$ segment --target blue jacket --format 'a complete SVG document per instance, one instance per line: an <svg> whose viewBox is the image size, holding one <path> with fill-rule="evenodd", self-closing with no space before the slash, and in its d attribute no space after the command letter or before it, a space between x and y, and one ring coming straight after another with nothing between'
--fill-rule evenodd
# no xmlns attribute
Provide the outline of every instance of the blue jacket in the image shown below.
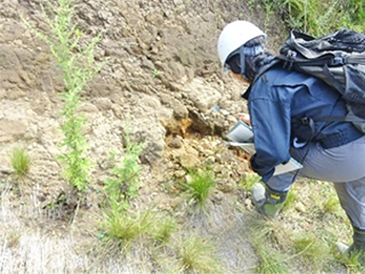
<svg viewBox="0 0 365 274"><path fill-rule="evenodd" d="M250 94L248 100L248 105L254 136L254 141L257 153L251 157L251 168L259 174L264 182L268 181L274 173L274 167L279 164L288 162L290 158L290 150L295 139L302 143L311 142L317 142L325 148L337 147L346 144L363 136L350 122L326 122L314 121L313 133L310 126L299 122L300 118L308 117L345 116L347 112L345 102L340 97L339 93L317 78L295 71L289 71L277 66L272 68L263 74L250 88ZM303 159L295 159L300 161Z"/></svg>

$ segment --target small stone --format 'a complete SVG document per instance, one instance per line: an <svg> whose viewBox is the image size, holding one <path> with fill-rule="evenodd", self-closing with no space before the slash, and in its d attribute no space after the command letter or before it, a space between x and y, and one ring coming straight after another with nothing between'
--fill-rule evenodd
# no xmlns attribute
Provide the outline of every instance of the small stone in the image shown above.
<svg viewBox="0 0 365 274"><path fill-rule="evenodd" d="M215 191L213 197L213 201L216 203L218 203L222 201L224 197L224 194L223 193L219 191Z"/></svg>
<svg viewBox="0 0 365 274"><path fill-rule="evenodd" d="M304 203L298 202L295 207L296 210L302 213L306 211L305 208L306 207L302 204Z"/></svg>
<svg viewBox="0 0 365 274"><path fill-rule="evenodd" d="M245 199L245 206L249 209L251 209L253 207L252 200L250 199Z"/></svg>
<svg viewBox="0 0 365 274"><path fill-rule="evenodd" d="M172 139L168 144L169 147L176 148L180 148L182 147L182 143L181 143L180 139L179 139L175 137L175 138Z"/></svg>
<svg viewBox="0 0 365 274"><path fill-rule="evenodd" d="M171 200L170 203L170 207L173 209L177 208L177 206L181 203L182 199L179 197L176 198Z"/></svg>
<svg viewBox="0 0 365 274"><path fill-rule="evenodd" d="M224 193L230 193L234 191L234 188L231 182L225 181L227 182L222 182L219 187L220 190Z"/></svg>
<svg viewBox="0 0 365 274"><path fill-rule="evenodd" d="M339 253L345 254L349 247L349 246L346 245L340 242L338 242L336 243L337 249L341 252Z"/></svg>
<svg viewBox="0 0 365 274"><path fill-rule="evenodd" d="M174 177L179 178L180 178L184 177L186 173L185 170L183 170L179 169L181 170L176 170L174 173Z"/></svg>
<svg viewBox="0 0 365 274"><path fill-rule="evenodd" d="M208 156L204 162L206 164L213 164L216 160L214 156L209 156L209 158Z"/></svg>
<svg viewBox="0 0 365 274"><path fill-rule="evenodd" d="M169 194L180 194L181 190L175 186L173 185L169 186L167 189Z"/></svg>
<svg viewBox="0 0 365 274"><path fill-rule="evenodd" d="M187 169L194 168L201 165L201 163L199 159L195 155L191 154L184 154L180 156L179 163L180 163L182 167L187 168Z"/></svg>

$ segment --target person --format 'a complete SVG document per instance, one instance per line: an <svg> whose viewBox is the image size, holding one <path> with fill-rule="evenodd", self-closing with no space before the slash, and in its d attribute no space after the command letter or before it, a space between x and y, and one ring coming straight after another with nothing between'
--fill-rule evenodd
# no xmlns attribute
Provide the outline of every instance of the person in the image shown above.
<svg viewBox="0 0 365 274"><path fill-rule="evenodd" d="M252 190L253 202L260 213L268 217L276 217L282 208L287 198L287 194L296 178L300 176L325 181L333 182L342 207L345 211L353 228L353 242L348 251L351 255L358 251L365 252L365 163L364 159L365 151L365 136L353 126L351 122L336 121L332 122L316 121L310 117L344 116L347 112L345 102L340 96L338 92L319 79L297 71L285 69L282 63L276 63L268 69L262 70L272 62L274 56L266 47L266 41L267 35L259 28L250 22L239 20L230 23L223 28L218 40L218 53L224 73L231 73L236 78L251 85L241 97L248 100L249 121L253 129L256 152L250 159L250 163L252 170L259 174L264 185L256 184ZM304 166L297 171L274 176L275 166L288 162L291 156ZM243 115L244 121L248 117Z"/></svg>

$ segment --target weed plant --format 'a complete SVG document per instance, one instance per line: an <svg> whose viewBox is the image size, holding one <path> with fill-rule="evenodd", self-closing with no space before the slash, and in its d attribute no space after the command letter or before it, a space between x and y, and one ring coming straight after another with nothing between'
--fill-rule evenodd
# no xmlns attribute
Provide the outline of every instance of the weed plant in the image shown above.
<svg viewBox="0 0 365 274"><path fill-rule="evenodd" d="M292 189L288 192L287 197L287 198L282 210L283 211L287 210L289 208L293 207L294 203L298 200L299 196L296 190L294 189Z"/></svg>
<svg viewBox="0 0 365 274"><path fill-rule="evenodd" d="M120 206L125 208L129 207L129 202L133 199L138 196L138 190L140 186L141 166L139 163L139 158L146 144L142 143L136 144L138 143L131 142L130 137L130 133L128 129L124 137L126 145L124 152L119 164L115 164L111 171L112 171L112 178L107 179L104 189L106 193L107 199L119 204ZM112 152L112 161L114 161L115 156Z"/></svg>
<svg viewBox="0 0 365 274"><path fill-rule="evenodd" d="M347 28L362 32L365 28L365 6L363 0L331 0L327 1L309 0L281 0L277 1L263 0L259 0L258 3L260 3L266 7L266 12L271 11L279 12L284 21L289 27L291 29L296 29L310 34L316 36L321 36L337 30L341 28Z"/></svg>
<svg viewBox="0 0 365 274"><path fill-rule="evenodd" d="M361 273L365 273L365 267L362 263L361 265L361 256L365 256L361 252L350 257L345 254L342 255L340 259L346 265L348 269L349 273L359 274Z"/></svg>
<svg viewBox="0 0 365 274"><path fill-rule="evenodd" d="M29 173L31 165L31 160L27 153L26 153L24 149L20 148L14 148L11 153L10 155L10 159L12 167L14 171L15 175L19 180L23 181L25 176Z"/></svg>
<svg viewBox="0 0 365 274"><path fill-rule="evenodd" d="M61 145L67 149L60 157L61 162L65 168L63 175L77 191L83 192L87 190L90 179L90 172L92 165L86 155L88 144L85 134L83 131L86 121L84 116L80 112L81 102L81 98L84 93L84 88L97 72L101 69L102 65L95 64L94 59L94 50L97 44L100 40L100 35L93 38L86 47L81 47L80 42L83 37L83 34L72 21L74 6L72 0L61 0L54 2L47 1L48 6L54 14L53 19L48 15L45 8L42 5L42 13L49 28L50 32L46 34L34 28L23 18L23 22L39 37L46 42L59 67L62 72L62 77L64 85L64 92L62 92L61 97L64 103L61 114L64 119L61 129L64 135Z"/></svg>
<svg viewBox="0 0 365 274"><path fill-rule="evenodd" d="M203 169L197 169L189 170L187 177L188 178L186 183L181 183L186 190L187 196L188 194L188 199L197 202L200 208L204 207L204 206L212 193L215 187L215 177L214 172L207 167Z"/></svg>

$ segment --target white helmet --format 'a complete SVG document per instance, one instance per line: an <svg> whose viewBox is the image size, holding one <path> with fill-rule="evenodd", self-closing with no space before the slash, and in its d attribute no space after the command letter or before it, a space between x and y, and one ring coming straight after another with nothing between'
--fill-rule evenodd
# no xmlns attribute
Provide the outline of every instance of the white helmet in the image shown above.
<svg viewBox="0 0 365 274"><path fill-rule="evenodd" d="M257 37L262 36L266 37L266 34L257 27L251 23L247 21L238 20L230 23L223 29L219 37L218 42L218 54L223 67L223 72L228 74L229 70L226 66L225 67L228 56L233 52L249 41Z"/></svg>

